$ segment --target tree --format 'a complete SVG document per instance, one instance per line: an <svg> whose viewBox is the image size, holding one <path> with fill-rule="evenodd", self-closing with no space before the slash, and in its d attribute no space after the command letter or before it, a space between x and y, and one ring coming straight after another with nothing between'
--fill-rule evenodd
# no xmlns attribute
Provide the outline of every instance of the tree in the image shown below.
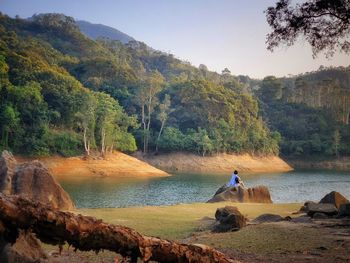
<svg viewBox="0 0 350 263"><path fill-rule="evenodd" d="M165 123L168 118L168 117L172 110L171 111L170 105L171 107L170 95L168 94L166 94L163 101L159 106L159 113L157 116L158 119L161 123L160 132L159 130L158 136L156 142L156 152L158 152L158 143L161 136L162 132L164 128Z"/></svg>
<svg viewBox="0 0 350 263"><path fill-rule="evenodd" d="M333 135L333 139L334 151L337 158L339 157L339 148L341 140L341 136L339 130L335 130L334 134Z"/></svg>
<svg viewBox="0 0 350 263"><path fill-rule="evenodd" d="M231 75L231 71L227 68L224 68L222 71L222 75L229 76Z"/></svg>
<svg viewBox="0 0 350 263"><path fill-rule="evenodd" d="M142 82L136 94L135 98L136 102L141 109L141 123L143 131L143 152L147 154L150 132L151 117L154 109L157 104L157 95L161 90L164 84L165 80L163 76L156 70L148 75Z"/></svg>
<svg viewBox="0 0 350 263"><path fill-rule="evenodd" d="M321 52L326 52L326 56L331 56L338 50L348 53L350 52L350 43L347 39L350 34L350 1L346 0L309 0L304 3L291 7L291 0L279 0L274 7L270 7L265 11L268 23L273 31L267 35L267 41L268 49L272 51L281 44L285 44L289 46L293 45L299 36L304 36L311 46L314 56Z"/></svg>
<svg viewBox="0 0 350 263"><path fill-rule="evenodd" d="M1 139L1 143L3 147L8 148L9 144L8 143L9 139L9 135L14 132L16 128L18 128L19 121L20 121L19 117L19 113L14 109L12 105L4 105L4 106L0 108L0 119Z"/></svg>
<svg viewBox="0 0 350 263"><path fill-rule="evenodd" d="M97 103L96 99L91 92L85 91L87 92L83 92L81 97L82 101L80 109L76 114L76 117L79 128L82 130L83 134L83 138L85 153L88 157L90 155L90 151L91 145L94 141L94 133L95 129L96 115L95 115Z"/></svg>
<svg viewBox="0 0 350 263"><path fill-rule="evenodd" d="M269 76L264 78L261 84L261 87L259 91L259 94L262 100L266 102L272 102L270 101L281 99L282 95L282 84L280 80L273 76Z"/></svg>
<svg viewBox="0 0 350 263"><path fill-rule="evenodd" d="M109 142L111 142L111 138L114 134L115 123L116 115L116 101L108 95L104 93L95 93L97 98L96 118L96 128L97 126L96 136L99 140L101 155L104 156Z"/></svg>

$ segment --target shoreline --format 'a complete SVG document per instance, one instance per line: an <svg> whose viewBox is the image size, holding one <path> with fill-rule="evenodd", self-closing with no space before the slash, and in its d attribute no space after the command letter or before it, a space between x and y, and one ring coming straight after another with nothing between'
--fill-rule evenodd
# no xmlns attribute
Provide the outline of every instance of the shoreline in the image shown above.
<svg viewBox="0 0 350 263"><path fill-rule="evenodd" d="M115 152L111 154L107 154L105 158L103 159L99 157L92 157L86 160L83 156L69 157L63 157L57 156L33 158L18 156L14 156L19 163L29 161L38 160L42 162L57 179L74 178L83 178L92 177L96 178L103 177L132 178L162 177L166 176L170 176L168 173L156 168L149 164L136 158L120 152Z"/></svg>
<svg viewBox="0 0 350 263"><path fill-rule="evenodd" d="M132 155L128 155L120 152L115 152L111 154L107 154L105 158L91 156L88 160L84 156L66 157L57 156L41 157L29 157L17 155L15 157L19 163L36 160L41 161L57 179L62 179L85 178L92 177L97 178L101 177L128 178L143 178L171 176L171 173L177 173L182 172L204 174L202 173L221 174L230 174L235 168L241 172L252 174L264 172L285 172L293 170L290 165L277 156L253 156L246 154L239 155L233 154L223 154L205 157L193 154L180 152L164 154L144 156L139 152Z"/></svg>
<svg viewBox="0 0 350 263"><path fill-rule="evenodd" d="M247 154L226 154L224 153L216 155L204 157L190 153L179 152L171 153L167 153L156 155L143 156L139 151L133 156L169 173L174 172L201 173L226 174L230 174L234 170L245 173L279 172L285 172L295 170L289 164L277 156L254 156Z"/></svg>
<svg viewBox="0 0 350 263"><path fill-rule="evenodd" d="M296 169L320 169L342 171L350 171L350 157L341 157L337 159L329 159L309 160L293 158L286 158L286 162L288 163Z"/></svg>

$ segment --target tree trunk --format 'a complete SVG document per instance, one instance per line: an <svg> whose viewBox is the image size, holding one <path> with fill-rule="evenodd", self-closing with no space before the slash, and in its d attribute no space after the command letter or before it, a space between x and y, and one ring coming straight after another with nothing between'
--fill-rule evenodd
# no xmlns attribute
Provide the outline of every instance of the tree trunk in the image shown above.
<svg viewBox="0 0 350 263"><path fill-rule="evenodd" d="M145 154L146 150L146 129L145 114L145 106L143 103L142 108L142 118L141 122L142 120L143 132L143 151Z"/></svg>
<svg viewBox="0 0 350 263"><path fill-rule="evenodd" d="M90 154L90 144L88 140L87 139L86 132L87 134L87 129L85 126L84 129L83 135L84 145L85 153L88 157Z"/></svg>
<svg viewBox="0 0 350 263"><path fill-rule="evenodd" d="M101 155L104 156L105 156L105 137L106 135L105 130L103 127L101 130Z"/></svg>
<svg viewBox="0 0 350 263"><path fill-rule="evenodd" d="M61 245L65 242L77 249L84 251L93 250L97 252L103 249L106 249L120 254L125 257L130 257L131 262L136 262L139 257L143 262L147 262L151 260L161 262L200 262L204 263L217 262L223 263L230 262L238 262L229 259L224 254L204 245L200 245L182 244L175 242L152 237L144 236L130 228L116 225L108 224L94 218L56 210L47 205L18 196L8 196L0 193L0 234L10 242L16 240L19 229L26 230L32 230L41 241L55 245Z"/></svg>
<svg viewBox="0 0 350 263"><path fill-rule="evenodd" d="M162 121L160 130L157 138L156 145L156 152L158 152L158 143L162 133L164 127L165 121Z"/></svg>
<svg viewBox="0 0 350 263"><path fill-rule="evenodd" d="M147 112L148 110L147 114L148 114L147 120L147 124L145 138L145 153L148 152L149 136L150 127L151 119L151 106L152 100L151 93L150 95L147 107Z"/></svg>

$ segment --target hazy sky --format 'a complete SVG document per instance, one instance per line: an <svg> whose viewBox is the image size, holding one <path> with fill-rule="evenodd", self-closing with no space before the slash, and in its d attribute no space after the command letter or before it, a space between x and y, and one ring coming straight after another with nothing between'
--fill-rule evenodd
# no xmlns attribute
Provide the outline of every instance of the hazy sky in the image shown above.
<svg viewBox="0 0 350 263"><path fill-rule="evenodd" d="M289 74L296 74L318 69L320 65L346 66L350 65L350 55L337 54L330 60L322 56L316 59L312 59L311 50L308 44L301 41L295 46L288 48L281 48L273 53L266 50L265 38L269 30L263 11L269 6L274 4L277 0L68 0L0 0L0 12L13 16L18 15L23 18L31 16L35 13L45 13L50 12L63 13L80 20L104 24L118 29L156 49L172 53L178 58L189 61L194 65L204 64L211 70L220 72L225 67L229 68L234 75L242 74L261 78L267 75L285 76Z"/></svg>

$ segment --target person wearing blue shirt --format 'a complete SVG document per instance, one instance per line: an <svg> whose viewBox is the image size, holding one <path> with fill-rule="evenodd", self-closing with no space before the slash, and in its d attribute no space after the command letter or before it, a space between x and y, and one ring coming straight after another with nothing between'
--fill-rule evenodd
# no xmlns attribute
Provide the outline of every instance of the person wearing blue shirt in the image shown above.
<svg viewBox="0 0 350 263"><path fill-rule="evenodd" d="M233 173L231 178L228 184L227 183L227 187L236 187L240 186L245 187L241 179L238 175L238 171L236 169Z"/></svg>

